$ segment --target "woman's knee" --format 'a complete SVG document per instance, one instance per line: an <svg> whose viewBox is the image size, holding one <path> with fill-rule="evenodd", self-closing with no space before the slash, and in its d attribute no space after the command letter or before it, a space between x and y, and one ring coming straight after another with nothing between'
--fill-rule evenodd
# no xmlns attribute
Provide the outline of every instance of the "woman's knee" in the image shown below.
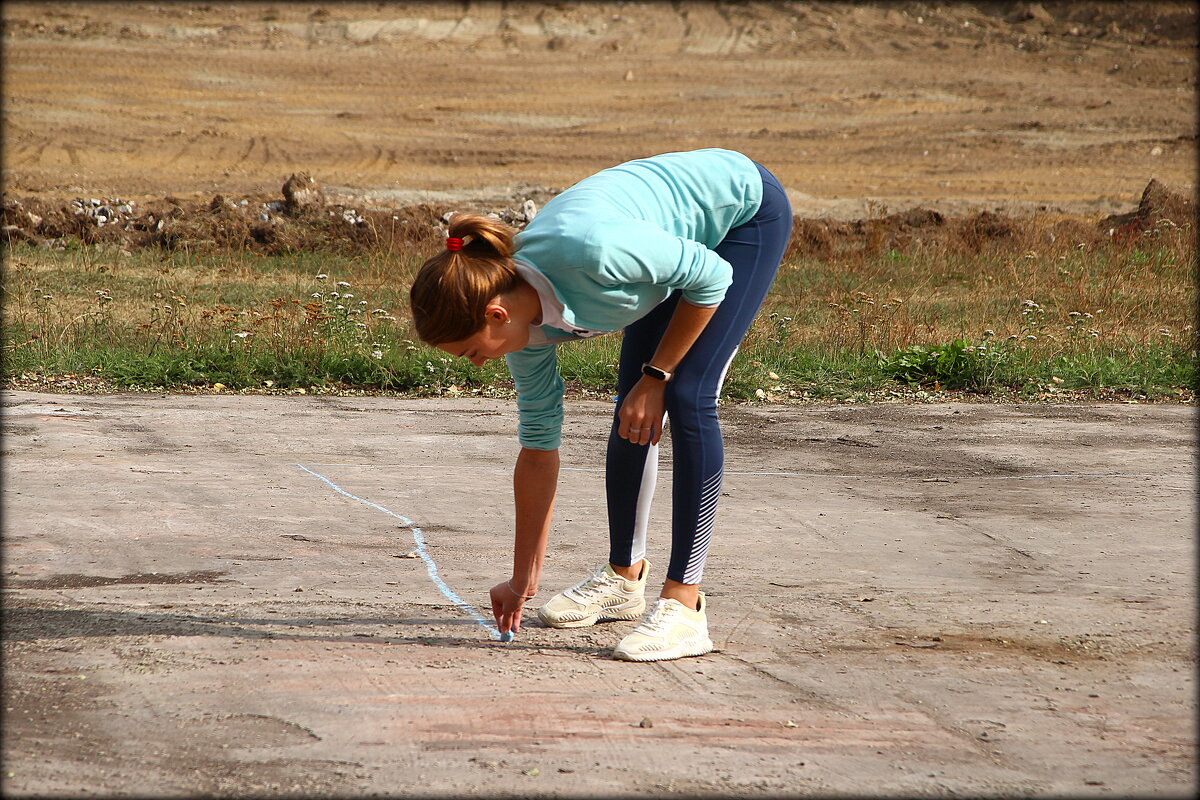
<svg viewBox="0 0 1200 800"><path fill-rule="evenodd" d="M676 429L688 428L699 430L717 421L717 409L716 396L711 392L703 392L685 387L686 391L678 391L678 387L672 386L666 397L666 408L670 425Z"/></svg>

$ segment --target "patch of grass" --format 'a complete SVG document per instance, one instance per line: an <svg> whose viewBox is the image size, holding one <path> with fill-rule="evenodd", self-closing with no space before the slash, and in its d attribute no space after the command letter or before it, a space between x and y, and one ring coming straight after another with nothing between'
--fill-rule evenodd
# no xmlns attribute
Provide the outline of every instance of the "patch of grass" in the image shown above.
<svg viewBox="0 0 1200 800"><path fill-rule="evenodd" d="M1113 392L1149 398L1191 399L1196 384L1195 261L1191 233L1167 227L1147 234L1133 247L1062 242L1041 252L972 254L914 248L830 261L794 256L782 266L776 284L732 365L723 394L731 399L832 400L949 391L1040 399L1058 390L1110 398ZM3 365L6 382L87 373L117 388L149 388L312 389L454 394L505 392L512 385L504 365L496 361L479 368L415 341L407 316L407 291L420 256L300 251L272 256L235 252L202 255L148 248L128 253L93 245L54 251L14 244L7 252L3 288ZM560 346L560 367L567 384L603 395L613 391L621 337L614 335Z"/></svg>
<svg viewBox="0 0 1200 800"><path fill-rule="evenodd" d="M952 389L981 390L993 385L1012 357L1012 353L1004 347L989 347L983 343L976 345L965 339L958 339L938 346L913 345L886 357L881 354L879 358L881 368L887 375L912 385L937 385Z"/></svg>

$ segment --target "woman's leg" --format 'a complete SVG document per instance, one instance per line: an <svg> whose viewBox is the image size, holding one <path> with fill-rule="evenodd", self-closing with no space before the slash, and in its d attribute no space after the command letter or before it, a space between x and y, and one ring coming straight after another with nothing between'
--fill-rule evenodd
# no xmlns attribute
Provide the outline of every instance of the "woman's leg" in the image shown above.
<svg viewBox="0 0 1200 800"><path fill-rule="evenodd" d="M609 437L606 461L606 486L610 541L609 563L615 568L639 564L645 555L647 525L657 477L658 445L636 445L618 435L621 401L641 377L641 365L651 359L668 324L678 301L677 293L624 330L618 372L618 395ZM625 575L633 580L638 575Z"/></svg>
<svg viewBox="0 0 1200 800"><path fill-rule="evenodd" d="M733 283L710 322L676 370L666 395L673 453L672 549L663 596L671 596L695 607L697 586L702 578L721 488L724 456L722 435L717 415L717 401L724 376L735 353L768 293L790 236L793 215L785 193L773 176L760 167L764 180L764 200L755 218L731 231L714 250L733 265Z"/></svg>

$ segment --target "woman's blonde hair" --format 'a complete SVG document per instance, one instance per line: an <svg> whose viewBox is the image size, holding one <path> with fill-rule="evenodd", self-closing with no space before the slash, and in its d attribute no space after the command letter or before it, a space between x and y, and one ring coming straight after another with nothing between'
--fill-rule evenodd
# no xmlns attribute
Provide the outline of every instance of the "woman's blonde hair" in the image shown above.
<svg viewBox="0 0 1200 800"><path fill-rule="evenodd" d="M423 342L433 345L462 341L478 332L485 324L484 313L488 302L497 296L513 290L521 280L512 262L514 230L496 219L476 214L458 214L451 216L447 237L462 240L461 250L445 250L427 260L418 272L410 291L410 304L417 335Z"/></svg>

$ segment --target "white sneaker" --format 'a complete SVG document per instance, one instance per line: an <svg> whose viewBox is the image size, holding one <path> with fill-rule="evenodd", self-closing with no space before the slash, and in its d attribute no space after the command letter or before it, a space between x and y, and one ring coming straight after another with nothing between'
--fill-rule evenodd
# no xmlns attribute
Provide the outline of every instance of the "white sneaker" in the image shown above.
<svg viewBox="0 0 1200 800"><path fill-rule="evenodd" d="M601 620L636 620L643 612L646 606L644 595L650 564L644 559L640 578L636 581L626 580L612 570L611 565L606 564L589 577L553 597L537 611L539 619L548 626L558 628L572 628L590 626Z"/></svg>
<svg viewBox="0 0 1200 800"><path fill-rule="evenodd" d="M637 627L614 648L614 658L631 661L647 661L668 660L705 654L713 650L713 644L708 635L705 595L701 593L699 597L699 610L690 609L675 599L660 598L650 607Z"/></svg>

